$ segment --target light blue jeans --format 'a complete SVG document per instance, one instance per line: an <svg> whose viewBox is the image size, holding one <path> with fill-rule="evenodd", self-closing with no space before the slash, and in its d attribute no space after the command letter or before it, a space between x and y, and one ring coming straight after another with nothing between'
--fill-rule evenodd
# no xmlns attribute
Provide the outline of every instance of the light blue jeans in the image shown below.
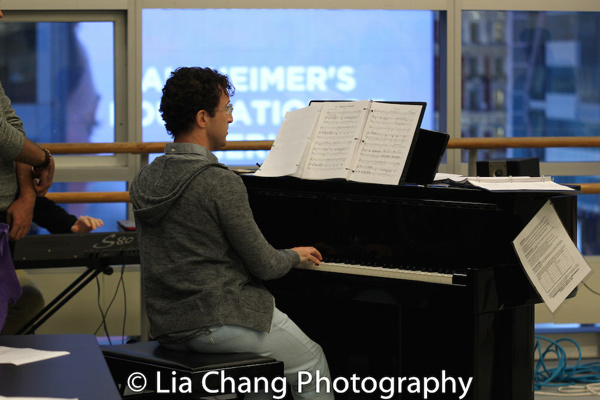
<svg viewBox="0 0 600 400"><path fill-rule="evenodd" d="M333 394L324 392L325 384L321 384L321 392L317 394L317 371L320 378L331 381L329 368L322 348L305 335L297 325L284 313L275 308L271 332L261 332L239 326L227 325L212 327L205 332L183 343L166 344L163 346L180 351L193 351L207 353L225 353L248 352L270 357L284 362L284 373L287 384L291 386L294 399L310 399L327 400L334 399ZM272 397L264 394L246 394L245 399L263 399ZM306 372L311 374L313 380L305 384L308 380ZM300 371L302 376L301 386L298 381Z"/></svg>

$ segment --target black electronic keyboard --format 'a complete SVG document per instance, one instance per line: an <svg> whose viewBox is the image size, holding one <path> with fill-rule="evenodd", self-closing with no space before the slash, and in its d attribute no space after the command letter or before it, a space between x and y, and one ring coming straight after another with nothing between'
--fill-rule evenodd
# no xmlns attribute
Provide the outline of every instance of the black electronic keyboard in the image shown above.
<svg viewBox="0 0 600 400"><path fill-rule="evenodd" d="M137 233L133 232L114 232L102 233L31 235L16 242L13 257L15 268L20 269L74 267L87 267L78 278L45 306L43 310L25 325L18 333L23 334L28 334L32 333L60 308L101 273L112 274L111 265L122 265L139 264L139 249Z"/></svg>
<svg viewBox="0 0 600 400"><path fill-rule="evenodd" d="M344 181L311 181L287 177L270 178L242 175L255 219L268 241L277 248L314 245L325 258L319 266L304 264L280 279L266 282L280 309L288 314L306 333L323 347L334 376L411 377L439 376L444 370L447 376L475 378L466 399L533 400L534 305L542 301L523 272L511 242L545 203L552 201L564 225L574 240L576 229L576 195L558 192L491 192L478 189L441 186L399 186L364 184ZM405 393L391 398L412 399L422 398L422 393ZM436 393L427 397L435 399L458 398L458 395ZM362 393L357 399L379 399L383 393L377 392L370 395ZM351 392L335 397L342 399L353 398Z"/></svg>
<svg viewBox="0 0 600 400"><path fill-rule="evenodd" d="M30 235L15 243L15 252L13 259L16 269L65 267L88 266L100 261L106 265L133 264L139 263L139 250L137 234L134 230L133 232L120 232L71 234Z"/></svg>

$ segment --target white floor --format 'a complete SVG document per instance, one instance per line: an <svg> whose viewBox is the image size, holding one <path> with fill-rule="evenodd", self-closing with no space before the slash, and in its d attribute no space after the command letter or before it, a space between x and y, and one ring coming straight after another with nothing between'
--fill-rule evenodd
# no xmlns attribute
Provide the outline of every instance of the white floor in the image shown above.
<svg viewBox="0 0 600 400"><path fill-rule="evenodd" d="M596 388L575 387L563 388L563 392L555 388L545 388L535 392L534 400L548 400L559 399L563 400L600 399L600 385L596 384Z"/></svg>

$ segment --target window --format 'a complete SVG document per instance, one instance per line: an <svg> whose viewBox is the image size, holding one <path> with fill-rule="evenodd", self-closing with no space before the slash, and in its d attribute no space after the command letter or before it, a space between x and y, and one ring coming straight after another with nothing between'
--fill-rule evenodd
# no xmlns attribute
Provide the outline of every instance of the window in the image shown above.
<svg viewBox="0 0 600 400"><path fill-rule="evenodd" d="M505 137L597 136L600 129L600 48L596 45L600 39L600 12L593 12L462 11L462 24L471 31L479 32L486 23L493 23L495 35L493 42L477 44L462 42L463 59L492 60L496 68L475 70L470 63L463 63L463 77L464 97L461 120L463 137ZM567 163L585 161L600 161L600 150L593 148L525 148L484 150L478 152L478 159L496 159L536 157L543 163ZM598 226L600 219L597 194L578 197L578 221L579 247L584 255L599 254ZM591 176L555 176L556 181L562 183L598 183L597 167ZM505 35L502 41L496 34L501 32Z"/></svg>
<svg viewBox="0 0 600 400"><path fill-rule="evenodd" d="M23 121L28 137L37 142L99 142L114 141L114 67L114 28L112 22L20 22L8 23L3 21L0 28L0 80L18 115Z"/></svg>
<svg viewBox="0 0 600 400"><path fill-rule="evenodd" d="M480 32L488 25L493 26L494 35L486 42L463 42L462 48L463 58L467 63L463 62L463 83L466 99L463 103L462 118L463 136L470 136L474 130L477 137L496 136L494 132L500 132L509 137L542 136L596 136L600 129L600 47L592 45L600 40L600 12L536 12L514 11L463 11L462 24L472 32ZM591 151L584 149L569 152L562 149L508 149L494 155L502 157L539 157L541 162L597 161L600 157L597 150ZM474 59L479 59L484 68L474 69ZM499 32L505 36L501 41L498 36ZM478 40L482 41L485 36L481 34Z"/></svg>
<svg viewBox="0 0 600 400"><path fill-rule="evenodd" d="M311 100L366 100L424 101L428 103L423 127L433 129L436 117L434 64L436 60L434 34L437 13L430 11L332 10L272 10L226 9L179 10L147 9L143 12L143 74L142 78L143 112L142 120L144 141L170 141L158 109L162 88L171 71L179 66L198 66L214 68L229 75L236 89L236 95L232 98L234 123L229 128L228 140L273 140L287 111L307 106ZM263 160L267 152L229 152L216 153L221 162L230 165L252 165Z"/></svg>
<svg viewBox="0 0 600 400"><path fill-rule="evenodd" d="M27 136L32 140L39 143L111 142L124 137L123 128L116 128L115 59L118 53L115 49L115 32L124 30L124 20L119 14L101 13L83 13L77 14L53 12L39 13L10 11L0 24L0 80L18 116L22 119ZM123 175L118 177L119 182L86 182L96 180L97 165L106 168L123 167L126 156L57 156L57 165L61 165L51 191L126 191ZM85 214L104 219L106 224L103 230L114 231L117 225L111 222L127 218L127 205L68 204L64 207L71 213L78 216Z"/></svg>

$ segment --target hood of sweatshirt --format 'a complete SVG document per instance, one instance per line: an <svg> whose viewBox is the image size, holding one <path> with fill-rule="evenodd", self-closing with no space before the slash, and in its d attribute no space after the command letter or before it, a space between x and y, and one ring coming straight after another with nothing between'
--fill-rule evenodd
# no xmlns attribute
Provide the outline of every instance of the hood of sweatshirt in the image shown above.
<svg viewBox="0 0 600 400"><path fill-rule="evenodd" d="M135 217L147 223L154 225L161 221L165 215L193 179L208 168L228 168L217 162L214 156L212 160L200 154L194 153L179 153L177 154L166 154L157 158L149 165L141 169L132 182L130 188L130 193Z"/></svg>

